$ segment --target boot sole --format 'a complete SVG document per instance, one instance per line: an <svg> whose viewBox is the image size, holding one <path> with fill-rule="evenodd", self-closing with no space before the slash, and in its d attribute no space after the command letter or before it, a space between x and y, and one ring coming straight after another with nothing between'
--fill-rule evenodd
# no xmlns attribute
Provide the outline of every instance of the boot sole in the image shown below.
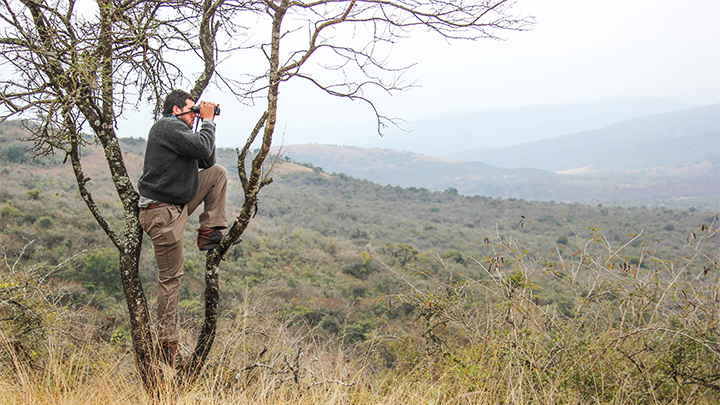
<svg viewBox="0 0 720 405"><path fill-rule="evenodd" d="M202 251L206 251L215 249L219 244L220 243L213 245L209 246L201 247L199 247L199 250ZM232 246L236 245L243 241L243 240L244 239L240 238L231 245Z"/></svg>

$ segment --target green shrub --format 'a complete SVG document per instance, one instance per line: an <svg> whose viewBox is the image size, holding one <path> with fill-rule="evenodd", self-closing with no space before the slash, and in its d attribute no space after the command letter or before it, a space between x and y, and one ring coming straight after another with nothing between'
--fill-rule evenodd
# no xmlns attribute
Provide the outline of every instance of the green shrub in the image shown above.
<svg viewBox="0 0 720 405"><path fill-rule="evenodd" d="M29 363L34 364L41 356L47 334L48 324L55 314L54 308L49 299L50 291L48 287L33 269L27 270L18 267L18 263L11 265L6 262L0 270L0 333L15 353L8 353L0 350L0 360L7 360L4 355L9 354Z"/></svg>
<svg viewBox="0 0 720 405"><path fill-rule="evenodd" d="M465 259L462 252L456 249L451 249L442 253L440 256L442 259L449 260L455 263L459 264L463 264L465 263Z"/></svg>
<svg viewBox="0 0 720 405"><path fill-rule="evenodd" d="M8 204L3 204L0 208L0 217L8 219L18 218L22 217L22 213L19 209Z"/></svg>
<svg viewBox="0 0 720 405"><path fill-rule="evenodd" d="M360 342L364 341L368 338L368 334L375 328L373 322L366 320L356 320L346 326L345 331L345 336L349 341L354 342Z"/></svg>
<svg viewBox="0 0 720 405"><path fill-rule="evenodd" d="M377 273L379 269L377 265L374 261L365 261L359 262L349 263L343 266L342 271L345 274L347 274L359 279L365 280L373 274Z"/></svg>
<svg viewBox="0 0 720 405"><path fill-rule="evenodd" d="M39 217L35 222L36 225L44 229L49 229L53 227L54 223L51 217L43 216L43 217Z"/></svg>
<svg viewBox="0 0 720 405"><path fill-rule="evenodd" d="M76 281L78 281L92 293L103 293L112 296L119 294L122 290L122 287L119 270L119 255L115 249L105 248L92 251L86 259L81 273L75 276Z"/></svg>
<svg viewBox="0 0 720 405"><path fill-rule="evenodd" d="M35 189L33 190L28 190L26 193L27 197L31 200L38 200L39 198L39 194L40 194L39 190Z"/></svg>
<svg viewBox="0 0 720 405"><path fill-rule="evenodd" d="M19 141L13 141L0 148L0 157L6 161L12 163L24 163L30 160L31 156L28 152L28 146Z"/></svg>

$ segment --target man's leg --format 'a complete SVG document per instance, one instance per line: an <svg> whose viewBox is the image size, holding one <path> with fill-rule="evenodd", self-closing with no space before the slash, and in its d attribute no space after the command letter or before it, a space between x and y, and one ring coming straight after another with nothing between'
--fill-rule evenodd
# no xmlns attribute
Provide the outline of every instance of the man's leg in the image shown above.
<svg viewBox="0 0 720 405"><path fill-rule="evenodd" d="M215 248L223 238L223 234L220 230L227 227L226 201L227 173L225 168L219 165L215 165L199 173L199 184L198 191L195 198L188 205L188 213L192 214L201 202L204 204L203 212L200 214L197 244L201 251L207 251ZM237 240L236 245L241 240Z"/></svg>
<svg viewBox="0 0 720 405"><path fill-rule="evenodd" d="M199 220L201 228L205 228L222 229L227 227L226 200L227 176L227 172L225 168L217 164L204 170L199 173L199 184L198 191L195 198L187 205L189 216L193 213L201 203L204 203L203 211L200 215Z"/></svg>
<svg viewBox="0 0 720 405"><path fill-rule="evenodd" d="M168 343L175 342L176 348L180 333L178 304L179 298L179 291L183 274L183 236L187 219L187 208L171 205L165 207L141 210L139 217L141 225L151 238L153 242L158 269L157 313L159 324L158 336L161 343Z"/></svg>

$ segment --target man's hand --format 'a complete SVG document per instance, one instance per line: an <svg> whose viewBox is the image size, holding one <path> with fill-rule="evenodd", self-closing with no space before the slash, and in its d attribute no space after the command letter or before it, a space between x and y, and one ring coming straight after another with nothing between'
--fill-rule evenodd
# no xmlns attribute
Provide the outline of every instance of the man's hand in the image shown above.
<svg viewBox="0 0 720 405"><path fill-rule="evenodd" d="M215 113L214 115L215 107L216 105L213 103L204 101L200 101L200 111L199 115L201 119L214 119Z"/></svg>

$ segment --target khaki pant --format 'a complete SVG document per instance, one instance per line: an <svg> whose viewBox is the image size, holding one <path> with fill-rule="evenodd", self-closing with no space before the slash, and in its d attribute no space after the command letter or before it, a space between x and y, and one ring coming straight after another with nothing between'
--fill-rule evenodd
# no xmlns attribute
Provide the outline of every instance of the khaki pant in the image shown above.
<svg viewBox="0 0 720 405"><path fill-rule="evenodd" d="M201 228L227 227L226 206L227 171L223 166L215 165L199 173L199 187L195 198L184 206L172 205L149 209L141 209L139 216L141 226L152 239L158 271L157 313L159 326L158 335L161 342L178 341L180 333L179 314L178 308L179 294L183 273L183 239L187 218L204 202L204 207L199 219Z"/></svg>

